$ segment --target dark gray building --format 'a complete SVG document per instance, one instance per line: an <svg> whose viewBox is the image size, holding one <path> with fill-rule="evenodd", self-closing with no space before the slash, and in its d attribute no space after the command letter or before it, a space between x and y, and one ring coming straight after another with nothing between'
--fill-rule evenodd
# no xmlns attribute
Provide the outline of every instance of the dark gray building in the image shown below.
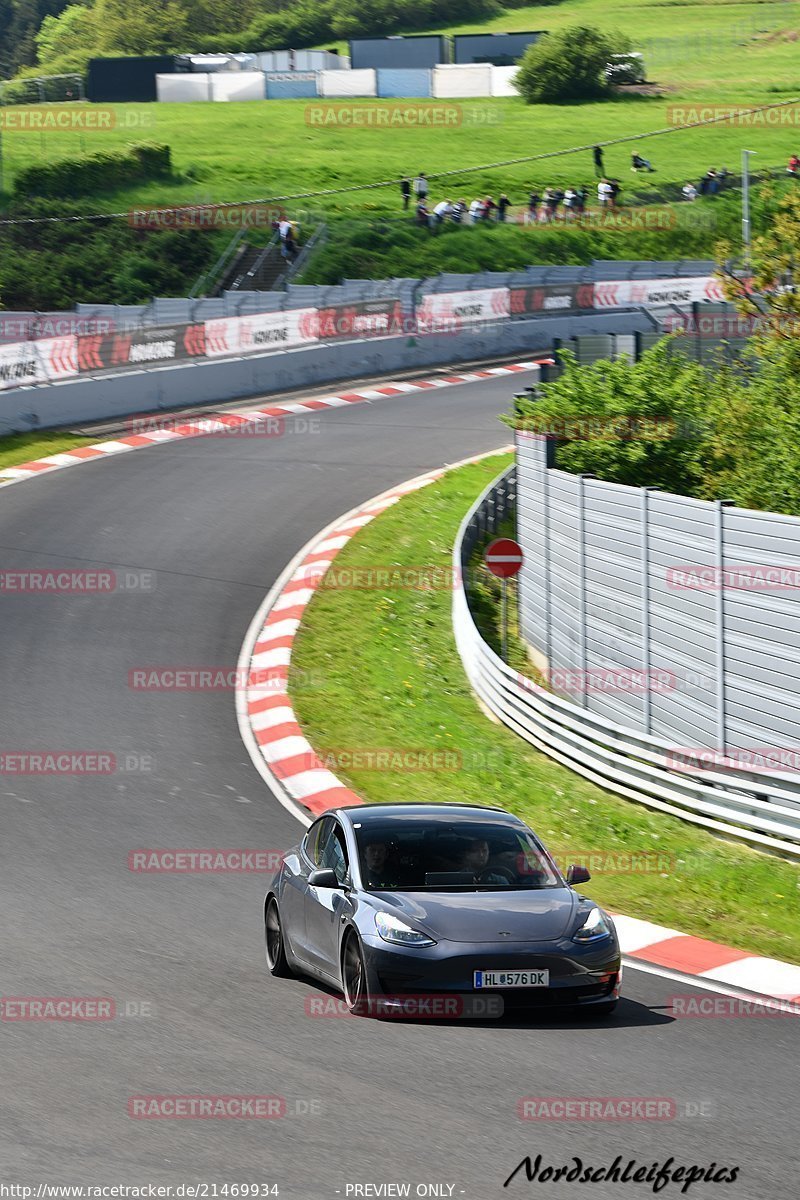
<svg viewBox="0 0 800 1200"><path fill-rule="evenodd" d="M530 32L456 35L454 39L454 54L453 61L460 64L477 63L491 63L495 65L513 65L522 57L529 45L535 43L546 31L528 31Z"/></svg>
<svg viewBox="0 0 800 1200"><path fill-rule="evenodd" d="M438 64L450 62L449 51L449 40L443 35L421 35L357 39L350 41L351 68L415 68L430 69Z"/></svg>

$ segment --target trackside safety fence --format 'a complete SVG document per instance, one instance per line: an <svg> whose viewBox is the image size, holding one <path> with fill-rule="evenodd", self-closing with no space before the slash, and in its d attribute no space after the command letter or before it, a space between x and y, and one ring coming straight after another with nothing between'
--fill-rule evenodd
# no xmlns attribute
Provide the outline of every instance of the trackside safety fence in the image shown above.
<svg viewBox="0 0 800 1200"><path fill-rule="evenodd" d="M150 306L79 306L74 313L0 313L0 390L58 382L109 370L135 369L307 347L355 338L448 334L500 323L537 318L622 312L635 308L655 311L724 299L711 262L692 260L673 262L609 263L598 261L588 267L529 268L524 271L377 281L352 280L330 287L289 284L285 292L232 291L217 299L155 299Z"/></svg>
<svg viewBox="0 0 800 1200"><path fill-rule="evenodd" d="M516 494L516 468L512 468L485 490L461 523L453 553L455 587L452 613L456 645L470 683L478 699L495 717L535 747L592 782L646 806L730 837L800 859L800 776L718 765L704 766L701 759L676 762L676 747L667 740L640 733L554 694L507 665L484 640L474 621L464 583L472 551L479 537L494 531L510 509Z"/></svg>

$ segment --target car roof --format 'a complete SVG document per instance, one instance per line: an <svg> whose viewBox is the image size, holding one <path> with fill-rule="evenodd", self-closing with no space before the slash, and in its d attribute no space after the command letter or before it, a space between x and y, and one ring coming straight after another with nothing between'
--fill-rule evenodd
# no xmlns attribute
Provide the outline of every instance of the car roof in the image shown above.
<svg viewBox="0 0 800 1200"><path fill-rule="evenodd" d="M525 823L520 818L498 807L462 804L442 804L421 802L410 803L361 805L336 810L337 814L352 823L357 822L363 827L383 822L388 819L401 820L405 817L415 820L426 818L436 821L464 822L473 821L482 814L496 823L518 826Z"/></svg>

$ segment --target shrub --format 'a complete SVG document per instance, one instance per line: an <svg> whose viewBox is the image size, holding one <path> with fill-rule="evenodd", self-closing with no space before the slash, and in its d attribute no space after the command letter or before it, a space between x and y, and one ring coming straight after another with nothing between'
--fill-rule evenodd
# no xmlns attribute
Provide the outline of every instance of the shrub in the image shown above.
<svg viewBox="0 0 800 1200"><path fill-rule="evenodd" d="M103 153L76 159L69 159L28 167L19 172L15 181L15 193L19 196L56 198L100 193L148 180L171 176L171 154L169 146L143 143L131 146L123 151Z"/></svg>
<svg viewBox="0 0 800 1200"><path fill-rule="evenodd" d="M599 98L611 92L605 75L605 67L613 54L626 53L631 49L631 42L622 34L606 34L592 27L576 26L547 34L529 47L522 59L515 81L515 86L527 103L557 103Z"/></svg>

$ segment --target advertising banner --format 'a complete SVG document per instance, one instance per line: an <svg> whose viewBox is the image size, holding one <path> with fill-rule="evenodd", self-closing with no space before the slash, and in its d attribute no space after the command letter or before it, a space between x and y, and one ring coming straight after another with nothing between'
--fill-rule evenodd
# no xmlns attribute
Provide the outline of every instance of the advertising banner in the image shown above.
<svg viewBox="0 0 800 1200"><path fill-rule="evenodd" d="M509 288L494 288L448 293L431 293L425 296L417 311L417 322L420 332L434 333L480 322L491 322L510 315Z"/></svg>
<svg viewBox="0 0 800 1200"><path fill-rule="evenodd" d="M43 383L74 376L78 373L76 338L67 337L29 341L0 346L0 389Z"/></svg>
<svg viewBox="0 0 800 1200"><path fill-rule="evenodd" d="M318 340L317 309L308 308L249 315L245 317L224 318L205 322L205 355L211 357L286 349L310 344Z"/></svg>
<svg viewBox="0 0 800 1200"><path fill-rule="evenodd" d="M202 330L202 326L181 324L171 327L145 328L103 336L98 335L82 336L78 338L77 358L80 370L86 372L105 369L156 365L163 362L181 361L204 353L204 340L197 332Z"/></svg>
<svg viewBox="0 0 800 1200"><path fill-rule="evenodd" d="M708 300L719 301L724 299L720 281L713 276L696 276L692 277L667 278L648 280L598 281L594 285L594 306L599 309L632 306L655 307L670 304L681 304Z"/></svg>
<svg viewBox="0 0 800 1200"><path fill-rule="evenodd" d="M534 285L511 289L510 298L511 315L525 315L583 309L590 309L594 307L594 285L590 283Z"/></svg>
<svg viewBox="0 0 800 1200"><path fill-rule="evenodd" d="M402 307L399 300L391 298L328 307L318 311L319 338L323 340L388 336L403 333Z"/></svg>

